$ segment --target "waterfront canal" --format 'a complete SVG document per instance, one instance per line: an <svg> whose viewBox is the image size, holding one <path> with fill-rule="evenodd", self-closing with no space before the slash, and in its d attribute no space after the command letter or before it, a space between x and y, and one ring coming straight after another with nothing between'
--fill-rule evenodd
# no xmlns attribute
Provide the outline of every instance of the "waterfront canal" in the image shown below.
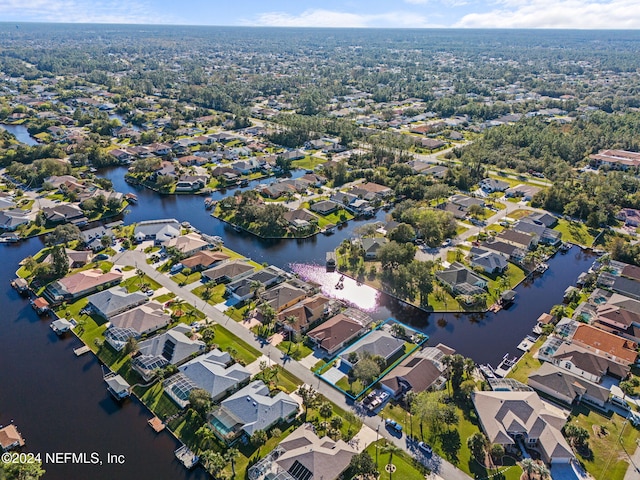
<svg viewBox="0 0 640 480"><path fill-rule="evenodd" d="M76 358L72 350L81 344L75 337L60 339L48 328L49 321L38 318L25 299L12 290L9 284L21 259L38 251L42 246L41 239L33 239L16 245L3 245L0 249L3 266L0 282L0 304L3 308L0 342L0 425L14 420L27 441L28 452L64 452L85 453L98 452L104 460L108 453L125 455L126 466L108 465L47 464L45 479L64 480L80 478L103 479L193 479L206 478L202 470L188 472L174 459L173 450L179 445L166 431L157 436L146 423L151 414L136 400L129 400L121 408L106 393L99 364L92 354ZM549 261L550 269L541 277L517 287L518 297L512 307L497 314L429 314L395 300L368 287L346 281L343 293L348 300L368 311L377 319L395 317L430 335L429 345L444 342L479 363L491 362L495 365L505 353L517 354L516 345L530 331L539 315L562 301L563 290L575 281L579 273L588 269L594 257L574 247L566 254L558 255ZM113 181L117 191L137 193L138 204L130 207L124 222L170 217L189 222L204 233L222 236L227 246L259 262L268 262L318 280L330 295L335 281L323 268L325 252L336 247L343 239L350 238L360 221L353 221L331 236L320 235L308 240L267 241L236 232L211 216L204 208L202 196L162 196L145 189L128 185L123 180L124 168L114 168L100 174ZM375 218L383 221L386 212L380 211ZM225 194L218 192L211 197L220 198Z"/></svg>
<svg viewBox="0 0 640 480"><path fill-rule="evenodd" d="M27 127L25 125L17 124L19 125L11 124L0 124L0 129L3 129L14 135L18 141L27 145L32 146L38 145L37 140L29 134Z"/></svg>

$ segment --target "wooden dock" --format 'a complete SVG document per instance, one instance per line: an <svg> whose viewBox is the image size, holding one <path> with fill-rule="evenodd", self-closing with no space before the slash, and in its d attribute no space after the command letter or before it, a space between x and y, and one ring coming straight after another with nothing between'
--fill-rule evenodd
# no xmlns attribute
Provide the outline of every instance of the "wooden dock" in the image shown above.
<svg viewBox="0 0 640 480"><path fill-rule="evenodd" d="M147 423L156 433L160 433L162 431L166 428L166 426L158 417L154 417L150 419L149 419Z"/></svg>
<svg viewBox="0 0 640 480"><path fill-rule="evenodd" d="M85 345L85 346L80 347L73 350L75 355L79 357L80 356L91 351L89 347Z"/></svg>

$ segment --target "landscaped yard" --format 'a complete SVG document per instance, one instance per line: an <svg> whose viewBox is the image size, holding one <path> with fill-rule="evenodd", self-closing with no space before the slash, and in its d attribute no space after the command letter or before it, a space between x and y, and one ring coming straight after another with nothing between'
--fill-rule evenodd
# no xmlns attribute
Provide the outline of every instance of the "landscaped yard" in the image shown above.
<svg viewBox="0 0 640 480"><path fill-rule="evenodd" d="M191 272L188 276L181 272L170 277L172 280L180 285L187 285L200 280L202 276L200 272Z"/></svg>
<svg viewBox="0 0 640 480"><path fill-rule="evenodd" d="M205 285L199 286L191 292L196 295L200 298L204 299L207 295L206 291L209 290L208 294L207 303L214 305L221 303L225 301L224 295L226 288L224 284L220 284L210 288Z"/></svg>
<svg viewBox="0 0 640 480"><path fill-rule="evenodd" d="M307 155L304 159L294 160L291 163L293 167L299 168L307 170L314 170L317 166L322 164L326 162L326 159L320 158L313 156Z"/></svg>
<svg viewBox="0 0 640 480"><path fill-rule="evenodd" d="M536 353L546 340L547 336L541 336L535 343L529 352L525 353L512 369L507 376L520 382L526 384L529 376L540 367L544 363L540 360L534 358L534 354Z"/></svg>
<svg viewBox="0 0 640 480"><path fill-rule="evenodd" d="M457 424L450 427L443 426L440 432L431 432L426 424L421 427L419 418L411 415L400 406L388 404L379 415L385 418L391 418L402 425L407 435L411 435L431 445L435 452L474 478L485 478L492 473L473 459L467 445L467 438L480 430L476 414L474 409L466 405L462 408L456 404L456 410L459 419ZM504 473L506 480L519 480L522 470L517 466L506 469Z"/></svg>
<svg viewBox="0 0 640 480"><path fill-rule="evenodd" d="M586 429L590 436L588 443L592 453L591 458L584 458L578 453L578 458L589 473L597 479L622 480L629 465L627 456L621 448L621 444L631 456L637 447L636 442L640 437L638 429L626 422L624 418L616 414L608 417L583 407L579 407L573 410L571 422ZM600 427L606 428L604 435Z"/></svg>
<svg viewBox="0 0 640 480"><path fill-rule="evenodd" d="M393 454L392 462L396 469L392 476L385 471L385 465L388 464L390 456L388 453L383 453L382 448L386 443L386 440L380 440L371 444L366 450L374 461L377 461L381 479L386 479L387 476L401 480L424 480L427 471L426 467L419 468L420 464L403 451Z"/></svg>
<svg viewBox="0 0 640 480"><path fill-rule="evenodd" d="M232 356L237 360L241 360L246 364L253 363L261 354L259 351L242 340L220 325L218 323L214 328L215 335L214 338L214 342L221 351L236 351Z"/></svg>
<svg viewBox="0 0 640 480"><path fill-rule="evenodd" d="M147 275L145 274L142 279L137 276L133 276L123 281L119 286L126 288L129 293L141 290L141 285L146 285L146 287L152 290L156 290L161 288L160 284Z"/></svg>
<svg viewBox="0 0 640 480"><path fill-rule="evenodd" d="M287 354L295 360L299 360L308 356L313 353L313 350L307 346L302 342L297 343L293 343L287 340L280 342L277 346L278 349Z"/></svg>
<svg viewBox="0 0 640 480"><path fill-rule="evenodd" d="M562 240L581 245L588 246L592 245L596 236L599 234L599 230L587 227L584 223L580 222L570 221L563 219L559 219L557 226L553 229L562 233Z"/></svg>

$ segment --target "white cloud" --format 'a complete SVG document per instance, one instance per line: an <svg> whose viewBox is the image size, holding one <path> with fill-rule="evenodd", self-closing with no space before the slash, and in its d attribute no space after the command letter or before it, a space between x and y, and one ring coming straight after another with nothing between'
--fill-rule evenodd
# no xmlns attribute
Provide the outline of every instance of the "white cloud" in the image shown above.
<svg viewBox="0 0 640 480"><path fill-rule="evenodd" d="M490 12L467 14L454 27L481 28L545 28L588 29L640 29L640 3L636 0L499 0L496 4L500 6Z"/></svg>
<svg viewBox="0 0 640 480"><path fill-rule="evenodd" d="M404 0L405 3L417 5L430 3L429 2L430 0Z"/></svg>
<svg viewBox="0 0 640 480"><path fill-rule="evenodd" d="M155 15L155 9L149 4L148 0L99 0L95 1L73 0L0 0L0 17L4 21L29 21L52 22L87 23L169 23L170 19Z"/></svg>
<svg viewBox="0 0 640 480"><path fill-rule="evenodd" d="M332 27L349 28L382 27L417 28L433 27L437 25L430 25L424 16L410 12L396 11L377 14L364 14L334 11L319 9L309 9L298 15L294 15L284 12L267 12L259 14L252 19L246 20L244 24L258 26L297 27Z"/></svg>

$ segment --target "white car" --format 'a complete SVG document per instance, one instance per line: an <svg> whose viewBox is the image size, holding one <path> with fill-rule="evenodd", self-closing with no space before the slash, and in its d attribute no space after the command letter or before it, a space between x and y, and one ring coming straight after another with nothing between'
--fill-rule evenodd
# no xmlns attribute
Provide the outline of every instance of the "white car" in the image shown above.
<svg viewBox="0 0 640 480"><path fill-rule="evenodd" d="M418 448L424 453L430 455L432 454L432 447L427 444L421 441L421 442L418 443Z"/></svg>

